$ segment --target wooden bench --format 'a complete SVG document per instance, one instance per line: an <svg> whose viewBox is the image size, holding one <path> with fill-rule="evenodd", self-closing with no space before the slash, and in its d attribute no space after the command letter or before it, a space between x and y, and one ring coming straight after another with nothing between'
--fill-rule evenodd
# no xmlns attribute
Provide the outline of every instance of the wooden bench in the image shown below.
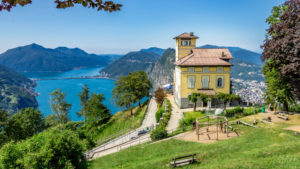
<svg viewBox="0 0 300 169"><path fill-rule="evenodd" d="M276 117L280 118L284 120L289 120L288 116L279 115Z"/></svg>
<svg viewBox="0 0 300 169"><path fill-rule="evenodd" d="M173 159L171 163L170 161L170 165L172 165L174 167L186 165L191 164L195 162L195 158L196 154L191 154L193 155L190 155L179 157Z"/></svg>

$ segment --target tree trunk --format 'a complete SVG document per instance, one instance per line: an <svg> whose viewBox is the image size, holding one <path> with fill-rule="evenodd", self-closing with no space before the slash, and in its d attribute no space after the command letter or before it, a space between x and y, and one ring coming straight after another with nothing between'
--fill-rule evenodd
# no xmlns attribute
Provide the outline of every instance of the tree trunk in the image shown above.
<svg viewBox="0 0 300 169"><path fill-rule="evenodd" d="M197 103L195 101L194 106L194 113L196 110L196 105Z"/></svg>
<svg viewBox="0 0 300 169"><path fill-rule="evenodd" d="M130 109L131 117L133 114L133 108L131 106Z"/></svg>
<svg viewBox="0 0 300 169"><path fill-rule="evenodd" d="M287 102L283 102L283 111L288 111L288 103Z"/></svg>

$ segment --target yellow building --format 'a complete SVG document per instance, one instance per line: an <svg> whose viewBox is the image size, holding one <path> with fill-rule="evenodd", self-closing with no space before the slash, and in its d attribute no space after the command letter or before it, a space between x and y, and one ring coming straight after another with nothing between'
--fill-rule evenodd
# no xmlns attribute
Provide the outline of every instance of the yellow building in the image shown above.
<svg viewBox="0 0 300 169"><path fill-rule="evenodd" d="M200 48L196 48L196 39L199 38L192 33L184 33L174 38L176 41L176 57L174 77L174 97L177 104L182 108L192 107L193 103L188 100L188 96L193 93L203 93L209 95L214 95L219 92L226 93L231 93L230 78L230 67L233 65L228 61L233 58L231 54L227 48L208 49ZM216 99L212 100L212 105L218 104ZM197 104L198 106L202 105L199 100Z"/></svg>

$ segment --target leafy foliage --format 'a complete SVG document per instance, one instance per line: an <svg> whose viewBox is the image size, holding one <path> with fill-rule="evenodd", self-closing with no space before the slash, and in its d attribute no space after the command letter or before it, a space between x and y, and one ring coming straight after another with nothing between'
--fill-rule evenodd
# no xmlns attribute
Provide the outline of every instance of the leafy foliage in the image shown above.
<svg viewBox="0 0 300 169"><path fill-rule="evenodd" d="M265 99L267 103L272 103L273 105L276 101L279 102L283 103L285 111L286 110L287 110L288 103L290 103L294 102L294 98L292 92L290 91L292 91L290 86L285 79L281 78L279 73L277 69L271 65L273 65L273 59L269 59L265 64L263 68L263 72L265 76L266 79L267 89L265 93Z"/></svg>
<svg viewBox="0 0 300 169"><path fill-rule="evenodd" d="M155 91L154 95L156 102L160 105L162 105L164 100L166 96L163 89L160 87Z"/></svg>
<svg viewBox="0 0 300 169"><path fill-rule="evenodd" d="M109 109L103 104L104 98L103 94L96 94L92 93L91 98L86 102L85 111L86 111L85 115L86 119L86 123L91 124L97 126L97 125L99 126L106 123L110 118L111 116Z"/></svg>
<svg viewBox="0 0 300 169"><path fill-rule="evenodd" d="M71 108L71 104L68 104L65 99L66 93L60 91L62 90L58 89L56 90L55 90L50 94L51 100L51 106L52 110L55 114L55 118L59 121L58 122L63 124L68 122L69 120L69 119L68 115Z"/></svg>
<svg viewBox="0 0 300 169"><path fill-rule="evenodd" d="M141 101L144 97L148 97L149 95L150 89L152 88L152 84L151 84L150 80L147 75L146 72L142 71L137 71L129 75L135 83L133 91L139 104L139 107L141 107Z"/></svg>
<svg viewBox="0 0 300 169"><path fill-rule="evenodd" d="M196 111L196 104L198 100L199 94L200 93L193 93L187 97L189 98L188 99L194 103L194 111Z"/></svg>
<svg viewBox="0 0 300 169"><path fill-rule="evenodd" d="M165 138L169 135L168 134L166 130L166 125L167 127L168 122L170 119L172 110L172 106L170 102L170 100L166 99L165 105L163 105L167 107L167 112L166 110L165 115L163 119L164 120L161 120L159 125L156 129L152 131L150 136L152 140L157 140Z"/></svg>
<svg viewBox="0 0 300 169"><path fill-rule="evenodd" d="M300 80L300 45L299 47L300 41L300 0L288 0L283 5L277 6L273 8L273 14L267 19L267 23L269 23L271 27L267 30L268 35L266 38L263 47L262 60L272 59L272 63L270 63L265 69L269 68L268 71L278 71L280 80L281 81L287 84L294 96L299 99L300 97L300 90L299 86ZM285 89L289 91L289 88Z"/></svg>
<svg viewBox="0 0 300 169"><path fill-rule="evenodd" d="M80 117L85 115L86 113L86 105L89 99L89 89L87 85L85 84L83 88L82 86L82 93L81 91L79 95L80 99L80 104L82 107L80 111L76 114Z"/></svg>
<svg viewBox="0 0 300 169"><path fill-rule="evenodd" d="M83 5L81 6L91 8L95 8L99 11L102 10L111 12L115 11L119 11L122 6L121 4L116 3L112 1L92 0L57 0L53 1L56 3L56 8L65 8L72 7L76 4ZM0 5L0 11L4 10L8 11L12 10L10 9L17 6L17 5L24 6L32 3L32 0L2 0L2 2Z"/></svg>
<svg viewBox="0 0 300 169"><path fill-rule="evenodd" d="M157 124L158 123L164 112L164 110L161 106L156 113L155 115L156 119Z"/></svg>
<svg viewBox="0 0 300 169"><path fill-rule="evenodd" d="M44 120L43 116L39 110L31 108L27 108L27 109L22 110L15 114L8 120L8 124L5 128L8 138L16 141L28 138L40 132L44 129Z"/></svg>
<svg viewBox="0 0 300 169"><path fill-rule="evenodd" d="M2 147L0 155L0 168L8 168L6 169L15 168L87 168L85 160L83 153L83 147L80 141L78 134L69 130L61 130L53 129L35 136L19 143L11 142Z"/></svg>
<svg viewBox="0 0 300 169"><path fill-rule="evenodd" d="M112 92L112 97L115 102L117 106L124 107L125 107L130 110L132 115L132 107L134 103L139 102L139 106L141 107L140 103L142 98L149 96L149 92L152 86L150 81L146 73L141 71L138 71L134 73L129 73L129 75L127 76L121 76L118 81L115 82L115 87Z"/></svg>

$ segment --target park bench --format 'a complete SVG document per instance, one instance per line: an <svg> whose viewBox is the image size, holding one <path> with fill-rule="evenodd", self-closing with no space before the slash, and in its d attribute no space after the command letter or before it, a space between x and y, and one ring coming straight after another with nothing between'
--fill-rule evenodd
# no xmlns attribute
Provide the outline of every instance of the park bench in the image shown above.
<svg viewBox="0 0 300 169"><path fill-rule="evenodd" d="M284 115L278 115L277 117L285 120L289 120L288 116Z"/></svg>
<svg viewBox="0 0 300 169"><path fill-rule="evenodd" d="M195 162L195 158L196 154L191 154L193 155L190 155L179 157L173 159L171 163L170 161L170 165L172 165L174 167L186 165L191 164L194 162Z"/></svg>

